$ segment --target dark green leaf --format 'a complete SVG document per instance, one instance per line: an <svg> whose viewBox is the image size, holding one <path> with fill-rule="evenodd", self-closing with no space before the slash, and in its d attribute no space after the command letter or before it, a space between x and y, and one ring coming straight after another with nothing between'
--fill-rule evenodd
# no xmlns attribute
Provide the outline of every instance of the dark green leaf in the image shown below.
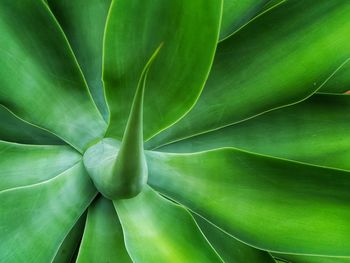
<svg viewBox="0 0 350 263"><path fill-rule="evenodd" d="M106 128L106 124L94 104L88 91L86 84L65 37L47 6L43 1L25 0L21 1L3 0L0 4L0 30L1 34L0 43L0 62L1 66L0 75L0 103L6 107L19 117L31 123L48 130L82 151L94 140L103 136Z"/></svg>
<svg viewBox="0 0 350 263"><path fill-rule="evenodd" d="M102 51L104 31L106 19L110 5L111 0L73 0L48 0L50 8L58 20L66 35L70 43L84 74L90 90L95 102L107 122L108 119L108 110L105 99L102 81Z"/></svg>

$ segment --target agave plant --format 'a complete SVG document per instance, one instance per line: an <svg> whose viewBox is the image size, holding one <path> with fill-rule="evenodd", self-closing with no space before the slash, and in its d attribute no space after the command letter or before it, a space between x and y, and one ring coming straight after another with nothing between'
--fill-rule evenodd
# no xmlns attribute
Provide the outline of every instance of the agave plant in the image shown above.
<svg viewBox="0 0 350 263"><path fill-rule="evenodd" d="M73 262L200 263L225 262L252 263L287 262L305 263L320 262L350 262L350 110L350 97L344 94L349 89L350 27L350 2L342 0L288 0L284 1L252 0L142 0L0 0L0 262Z"/></svg>

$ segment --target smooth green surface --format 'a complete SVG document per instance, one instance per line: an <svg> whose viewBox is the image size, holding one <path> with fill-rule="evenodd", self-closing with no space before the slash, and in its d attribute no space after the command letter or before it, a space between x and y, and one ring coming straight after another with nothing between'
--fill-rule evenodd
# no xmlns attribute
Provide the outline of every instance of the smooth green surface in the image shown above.
<svg viewBox="0 0 350 263"><path fill-rule="evenodd" d="M198 102L190 113L169 129L158 136L151 142L149 146L157 146L167 141L172 141L228 125L262 113L269 110L299 101L316 91L350 56L350 2L339 0L332 1L324 0L317 1L311 0L298 1L292 0L283 3L255 19L231 37L219 44L217 50L214 62L209 78Z"/></svg>
<svg viewBox="0 0 350 263"><path fill-rule="evenodd" d="M132 199L126 200L114 201L115 207L120 219L123 229L125 238L125 244L130 256L135 263L154 262L158 262L177 263L182 262L207 263L222 262L201 233L190 213L183 208L167 200L156 193L150 187L146 187L139 195Z"/></svg>
<svg viewBox="0 0 350 263"><path fill-rule="evenodd" d="M283 254L276 254L274 253L273 255L278 258L280 258L286 260L286 262L297 263L346 263L350 262L350 257L348 258L342 258L328 257L308 256L295 255Z"/></svg>
<svg viewBox="0 0 350 263"><path fill-rule="evenodd" d="M48 0L49 6L63 29L71 45L75 55L83 72L91 93L95 102L107 122L108 119L108 109L105 100L102 79L102 54L103 40L105 24L111 0L53 0Z"/></svg>
<svg viewBox="0 0 350 263"><path fill-rule="evenodd" d="M88 210L86 225L81 245L80 246L78 257L76 262L81 263L94 262L99 263L109 262L128 263L132 262L125 248L123 234L121 226L113 205L111 201L99 196L90 206Z"/></svg>
<svg viewBox="0 0 350 263"><path fill-rule="evenodd" d="M25 122L17 117L7 109L0 104L0 117L1 123L0 136L0 140L2 140L20 143L37 144L49 144L54 145L59 144L63 144L62 140L50 133L44 130Z"/></svg>
<svg viewBox="0 0 350 263"><path fill-rule="evenodd" d="M246 23L261 11L263 7L270 0L224 0L223 8L222 21L220 32L220 39L224 39L230 35L243 25Z"/></svg>
<svg viewBox="0 0 350 263"><path fill-rule="evenodd" d="M344 93L350 90L350 62L347 62L334 76L334 77L329 80L320 90L320 92L333 93Z"/></svg>
<svg viewBox="0 0 350 263"><path fill-rule="evenodd" d="M184 205L242 241L259 248L266 250L294 253L339 256L350 256L350 227L349 223L350 213L349 207L350 197L350 173L343 171L324 168L252 154L231 148L226 148L217 150L193 154L169 154L153 152L147 152L147 157L149 169L149 183L165 195Z"/></svg>
<svg viewBox="0 0 350 263"><path fill-rule="evenodd" d="M161 148L159 150L167 152L191 152L207 150L223 147L235 147L249 151L284 158L320 165L350 170L350 122L345 120L350 120L350 96L346 95L330 95L318 94L305 101L293 106L276 110L237 124L171 144Z"/></svg>
<svg viewBox="0 0 350 263"><path fill-rule="evenodd" d="M3 0L0 4L0 30L1 34L0 43L0 62L1 66L0 75L0 104L4 105L22 119L53 132L76 148L82 151L92 141L103 136L106 125L93 102L89 93L84 79L66 40L56 21L43 1L25 0L21 1Z"/></svg>
<svg viewBox="0 0 350 263"><path fill-rule="evenodd" d="M139 77L147 61L157 47L163 42L163 47L149 73L145 95L144 110L144 137L147 139L170 125L180 118L193 106L201 91L207 78L214 55L219 33L222 1L190 0L165 1L161 0L148 1L128 0L119 0L112 3L107 22L104 46L104 67L103 76L110 112L111 121L107 135L114 138L121 139L123 135L131 105Z"/></svg>
<svg viewBox="0 0 350 263"><path fill-rule="evenodd" d="M245 263L249 262L256 263L274 263L275 261L268 252L259 250L255 248L249 246L239 241L228 235L201 217L197 215L193 214L196 221L202 231L208 240L219 254L225 263Z"/></svg>
<svg viewBox="0 0 350 263"><path fill-rule="evenodd" d="M84 213L79 219L70 231L61 244L52 262L53 263L66 263L73 262L76 251L77 250L79 245L82 238L83 233L86 219L86 213Z"/></svg>
<svg viewBox="0 0 350 263"><path fill-rule="evenodd" d="M44 181L48 180L58 175L73 166L81 160L81 155L70 147L66 146L37 146L12 143L0 141L0 191L13 188L35 184Z"/></svg>
<svg viewBox="0 0 350 263"><path fill-rule="evenodd" d="M28 262L51 262L67 234L95 196L95 190L84 169L82 164L80 163L70 169L50 180L34 185L7 190L0 192L0 202L1 206L0 221L0 234L1 238L0 247L0 261L9 263Z"/></svg>

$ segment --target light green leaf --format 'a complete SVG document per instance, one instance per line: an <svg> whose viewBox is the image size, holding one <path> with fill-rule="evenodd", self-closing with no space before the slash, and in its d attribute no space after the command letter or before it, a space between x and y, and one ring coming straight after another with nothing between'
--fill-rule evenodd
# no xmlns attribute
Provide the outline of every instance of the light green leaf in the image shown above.
<svg viewBox="0 0 350 263"><path fill-rule="evenodd" d="M211 224L200 216L194 214L194 217L198 225L215 249L226 263L245 263L249 262L256 263L274 263L275 261L268 252L256 249L245 244L239 241L225 233L215 226Z"/></svg>
<svg viewBox="0 0 350 263"><path fill-rule="evenodd" d="M287 1L258 17L232 36L218 45L215 59L211 73L201 96L194 108L183 119L150 142L151 147L157 146L167 141L172 141L208 131L234 123L276 108L300 101L316 91L330 76L350 58L350 36L349 32L350 24L350 2L339 0L332 1L324 0L316 1L312 0L296 1L298 0Z"/></svg>
<svg viewBox="0 0 350 263"><path fill-rule="evenodd" d="M292 255L290 254L279 254L273 253L273 256L287 261L280 261L283 262L302 263L349 263L350 261L350 257L346 258L325 257L313 256Z"/></svg>
<svg viewBox="0 0 350 263"><path fill-rule="evenodd" d="M165 1L161 0L150 1L128 0L119 0L112 3L107 23L104 47L104 67L103 76L111 117L111 123L107 135L117 139L122 138L139 77L147 61L157 47L162 43L164 44L156 60L150 69L145 92L144 115L144 137L147 139L172 124L184 115L193 105L197 99L203 87L213 60L219 33L222 1L192 0Z"/></svg>
<svg viewBox="0 0 350 263"><path fill-rule="evenodd" d="M68 146L44 146L24 145L0 141L0 191L7 189L34 184L48 180L58 175L78 163L82 158L80 154Z"/></svg>
<svg viewBox="0 0 350 263"><path fill-rule="evenodd" d="M19 117L31 123L48 130L82 151L94 140L103 136L106 128L106 124L93 102L89 93L84 79L67 42L55 19L44 2L40 1L25 0L21 1L4 0L0 2L0 62L1 66L0 77L0 103L6 107Z"/></svg>
<svg viewBox="0 0 350 263"><path fill-rule="evenodd" d="M125 248L123 234L121 226L113 205L111 201L99 196L88 209L88 214L84 233L77 260L76 263L97 262L118 262L122 263L126 262L130 263L132 262Z"/></svg>
<svg viewBox="0 0 350 263"><path fill-rule="evenodd" d="M86 219L86 213L84 213L79 219L70 231L61 244L59 249L56 254L52 263L66 263L73 262L74 257L79 245L82 238L85 223Z"/></svg>
<svg viewBox="0 0 350 263"><path fill-rule="evenodd" d="M235 147L253 152L320 165L350 170L350 122L346 121L350 119L350 96L346 95L330 95L318 94L305 101L293 106L276 110L237 124L197 136L160 148L161 151L176 152L189 152L200 151L224 147Z"/></svg>
<svg viewBox="0 0 350 263"><path fill-rule="evenodd" d="M181 262L206 263L221 262L221 260L206 240L198 228L190 213L183 208L165 199L157 194L150 187L145 187L143 191L137 196L131 199L114 201L115 208L119 216L124 233L126 247L134 263L155 262L177 263Z"/></svg>
<svg viewBox="0 0 350 263"><path fill-rule="evenodd" d="M0 136L0 140L10 141L19 143L38 144L49 144L53 145L60 144L64 144L64 142L57 137L50 133L38 127L32 125L20 119L3 106L0 104L0 117L1 123Z"/></svg>
<svg viewBox="0 0 350 263"><path fill-rule="evenodd" d="M224 39L230 35L234 32L240 27L246 23L261 11L264 6L270 0L224 0L221 26L220 33L220 40Z"/></svg>
<svg viewBox="0 0 350 263"><path fill-rule="evenodd" d="M336 256L350 256L350 227L349 223L350 213L349 207L350 197L350 173L343 171L324 168L257 155L230 148L192 154L169 154L153 152L148 152L149 183L165 195L184 205L237 238L255 247L265 250L288 253L310 254Z"/></svg>
<svg viewBox="0 0 350 263"><path fill-rule="evenodd" d="M34 185L16 188L0 192L1 213L0 214L0 234L1 238L0 247L0 261L9 263L28 262L51 262L64 239L78 219L82 214L96 194L95 190L83 167L81 162L70 169L56 177L44 182Z"/></svg>
<svg viewBox="0 0 350 263"><path fill-rule="evenodd" d="M96 104L106 121L108 120L108 110L105 99L102 81L102 49L105 24L111 0L90 0L86 1L57 0L48 0L49 7L57 19L64 31L70 43L84 74L90 90Z"/></svg>

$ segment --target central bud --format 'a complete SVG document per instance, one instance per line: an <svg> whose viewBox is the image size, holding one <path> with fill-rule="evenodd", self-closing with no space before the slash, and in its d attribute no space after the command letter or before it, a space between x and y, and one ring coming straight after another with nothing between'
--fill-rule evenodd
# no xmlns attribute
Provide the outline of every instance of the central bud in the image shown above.
<svg viewBox="0 0 350 263"><path fill-rule="evenodd" d="M97 189L102 195L111 200L131 198L140 193L147 182L148 173L147 172L147 164L143 152L136 154L134 153L130 155L119 154L121 149L121 142L113 139L106 138L92 146L85 152L83 160L86 168ZM137 160L134 159L136 156Z"/></svg>
<svg viewBox="0 0 350 263"><path fill-rule="evenodd" d="M123 137L122 142L112 139L107 138L92 146L84 153L84 164L99 192L106 197L112 200L119 199L132 198L141 192L143 187L147 182L148 174L143 145L143 109L144 93L147 75L150 67L162 46L162 43L156 50L146 64L141 74L131 107L129 116Z"/></svg>

